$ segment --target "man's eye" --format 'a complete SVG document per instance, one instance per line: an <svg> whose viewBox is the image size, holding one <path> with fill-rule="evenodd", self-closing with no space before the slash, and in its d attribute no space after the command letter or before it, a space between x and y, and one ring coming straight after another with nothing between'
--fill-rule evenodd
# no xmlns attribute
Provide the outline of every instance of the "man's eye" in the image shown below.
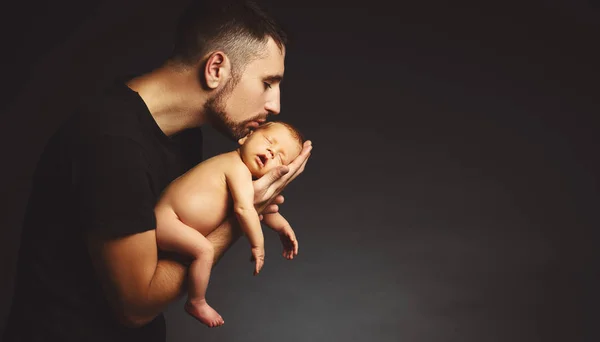
<svg viewBox="0 0 600 342"><path fill-rule="evenodd" d="M265 89L271 89L272 86L270 86L272 85L266 82L263 82L265 87Z"/></svg>

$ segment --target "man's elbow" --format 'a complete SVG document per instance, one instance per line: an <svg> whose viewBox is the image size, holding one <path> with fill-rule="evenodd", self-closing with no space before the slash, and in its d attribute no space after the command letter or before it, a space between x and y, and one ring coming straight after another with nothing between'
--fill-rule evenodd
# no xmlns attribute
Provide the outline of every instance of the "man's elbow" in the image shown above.
<svg viewBox="0 0 600 342"><path fill-rule="evenodd" d="M152 321L157 315L152 316L146 315L141 315L137 313L120 311L120 312L116 313L117 319L120 324L125 327L130 328L140 328L146 325Z"/></svg>
<svg viewBox="0 0 600 342"><path fill-rule="evenodd" d="M122 297L121 300L111 302L113 303L112 307L113 315L120 325L130 328L139 328L144 326L152 321L158 314L151 314L148 310L143 308L138 305L139 301L137 303L133 301L125 301Z"/></svg>

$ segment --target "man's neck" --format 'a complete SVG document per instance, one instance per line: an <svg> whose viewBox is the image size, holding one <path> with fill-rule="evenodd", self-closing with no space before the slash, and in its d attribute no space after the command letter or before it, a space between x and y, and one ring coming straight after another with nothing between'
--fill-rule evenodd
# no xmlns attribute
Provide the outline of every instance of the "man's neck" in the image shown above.
<svg viewBox="0 0 600 342"><path fill-rule="evenodd" d="M202 108L207 99L207 95L200 86L193 69L176 68L167 64L153 71L130 80L126 85L140 95L160 128L166 135L170 136L189 128L200 126L206 122Z"/></svg>

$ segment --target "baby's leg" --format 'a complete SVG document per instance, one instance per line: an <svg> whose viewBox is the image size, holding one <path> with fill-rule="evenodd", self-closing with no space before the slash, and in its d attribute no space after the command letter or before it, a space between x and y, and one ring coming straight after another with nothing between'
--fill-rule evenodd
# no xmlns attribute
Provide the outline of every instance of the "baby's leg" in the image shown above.
<svg viewBox="0 0 600 342"><path fill-rule="evenodd" d="M184 307L188 313L210 327L215 327L224 324L222 317L211 307L206 302L205 295L208 284L214 256L214 250L212 244L200 233L196 230L182 223L170 207L164 206L158 206L155 211L157 220L157 227L156 231L158 247L162 250L176 252L193 257L194 259L189 268L189 280L188 299Z"/></svg>

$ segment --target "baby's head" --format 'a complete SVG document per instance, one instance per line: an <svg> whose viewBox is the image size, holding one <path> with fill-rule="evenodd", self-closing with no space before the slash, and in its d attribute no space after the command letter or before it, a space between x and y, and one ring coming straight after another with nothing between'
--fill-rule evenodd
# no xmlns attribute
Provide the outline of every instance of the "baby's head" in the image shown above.
<svg viewBox="0 0 600 342"><path fill-rule="evenodd" d="M280 165L287 165L295 159L300 153L302 149L304 140L300 132L295 128L289 124L279 121L265 123L239 141L240 146L239 150L242 160L246 165L254 177L259 178L274 168Z"/></svg>

